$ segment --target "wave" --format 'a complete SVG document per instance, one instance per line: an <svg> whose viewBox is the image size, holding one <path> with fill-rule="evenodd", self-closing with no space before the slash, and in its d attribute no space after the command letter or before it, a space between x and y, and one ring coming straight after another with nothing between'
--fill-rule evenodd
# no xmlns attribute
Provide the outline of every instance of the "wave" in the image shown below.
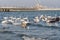
<svg viewBox="0 0 60 40"><path fill-rule="evenodd" d="M46 25L35 23L31 23L26 25L34 26L35 28L35 26L39 27L43 27L52 28L60 29L60 26L57 26L53 24L54 25Z"/></svg>
<svg viewBox="0 0 60 40"><path fill-rule="evenodd" d="M31 35L22 34L18 34L17 36L22 38L24 40L47 40L47 38L42 38Z"/></svg>
<svg viewBox="0 0 60 40"><path fill-rule="evenodd" d="M0 33L7 34L5 33L10 34L16 34L14 32L10 31L0 30Z"/></svg>
<svg viewBox="0 0 60 40"><path fill-rule="evenodd" d="M30 26L30 27L34 26L32 27L44 27L49 28L60 29L60 26L50 25L51 26L47 25L46 25L35 23L28 23L26 28ZM10 24L5 25L9 27L3 27L2 25L2 29L9 29L10 27L8 26L12 24ZM20 27L22 26L19 25L15 25ZM14 28L14 25L13 26Z"/></svg>
<svg viewBox="0 0 60 40"><path fill-rule="evenodd" d="M41 37L40 37L36 35L32 35L22 34L18 34L17 36L22 38L24 40L60 40L60 37L53 37L55 36L49 37L43 37L45 38Z"/></svg>

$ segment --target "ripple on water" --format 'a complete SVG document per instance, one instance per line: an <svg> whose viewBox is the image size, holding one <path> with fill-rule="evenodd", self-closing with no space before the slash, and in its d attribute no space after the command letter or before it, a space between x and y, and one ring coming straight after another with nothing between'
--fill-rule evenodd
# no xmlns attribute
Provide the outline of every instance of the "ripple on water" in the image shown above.
<svg viewBox="0 0 60 40"><path fill-rule="evenodd" d="M40 22L41 24L42 25L38 24L32 24L28 25L29 27L29 29L25 29L20 26L15 26L11 24L5 25L4 24L2 25L0 24L0 30L9 30L7 31L0 32L0 40L60 40L60 26L51 26L45 25L45 21L44 23L42 22ZM32 12L34 11L30 12L25 12L27 11L23 12L0 12L0 18L2 19L4 17L11 17L12 16L17 18L21 16L24 17L28 16L30 20L31 21L32 21L34 17L39 16L43 14L44 16L45 14L48 15L55 16L56 13L58 17L59 15L60 17L60 11L36 11ZM0 20L0 23L1 23L2 20ZM59 25L60 25L60 24L59 23ZM6 28L3 28L4 27ZM9 27L9 28L8 29L8 27Z"/></svg>

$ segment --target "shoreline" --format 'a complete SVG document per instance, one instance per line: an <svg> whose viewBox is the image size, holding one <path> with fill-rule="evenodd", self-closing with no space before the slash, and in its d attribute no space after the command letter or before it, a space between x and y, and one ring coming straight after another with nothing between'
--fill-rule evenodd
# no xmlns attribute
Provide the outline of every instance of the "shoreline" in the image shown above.
<svg viewBox="0 0 60 40"><path fill-rule="evenodd" d="M45 11L52 10L60 10L60 8L45 8L43 9L39 8L41 9L31 8L0 8L0 12L9 12L20 11L42 11L47 10Z"/></svg>

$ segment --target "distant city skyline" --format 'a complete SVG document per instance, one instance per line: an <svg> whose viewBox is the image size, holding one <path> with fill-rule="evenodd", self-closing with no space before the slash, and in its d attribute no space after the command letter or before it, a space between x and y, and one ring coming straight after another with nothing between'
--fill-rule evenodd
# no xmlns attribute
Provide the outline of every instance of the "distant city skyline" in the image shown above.
<svg viewBox="0 0 60 40"><path fill-rule="evenodd" d="M31 7L36 5L36 1L34 0L0 0L0 7ZM51 8L60 8L60 0L38 0L40 4L40 5L45 6Z"/></svg>

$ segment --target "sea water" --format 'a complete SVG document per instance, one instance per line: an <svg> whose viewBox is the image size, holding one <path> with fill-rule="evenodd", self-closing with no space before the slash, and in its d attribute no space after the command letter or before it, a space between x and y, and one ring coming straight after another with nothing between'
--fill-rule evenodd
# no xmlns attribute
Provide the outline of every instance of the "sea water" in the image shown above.
<svg viewBox="0 0 60 40"><path fill-rule="evenodd" d="M34 17L39 16L40 18L41 15L52 16L52 17L56 16L56 17L60 16L60 10L54 10L56 11L52 10L49 11L47 10L44 11L27 11L13 12L0 12L0 40L60 40L60 23L58 23L58 26L57 26L53 24L55 26L51 26L47 25L47 23L40 21L39 26L38 24L34 25L33 24L28 26L26 27L28 28L22 28L20 25L18 26L10 24L3 24L1 23L3 20L2 21L3 17L17 17L15 18L22 17L20 18L28 17L28 19L32 22ZM4 27L6 28L3 28Z"/></svg>

